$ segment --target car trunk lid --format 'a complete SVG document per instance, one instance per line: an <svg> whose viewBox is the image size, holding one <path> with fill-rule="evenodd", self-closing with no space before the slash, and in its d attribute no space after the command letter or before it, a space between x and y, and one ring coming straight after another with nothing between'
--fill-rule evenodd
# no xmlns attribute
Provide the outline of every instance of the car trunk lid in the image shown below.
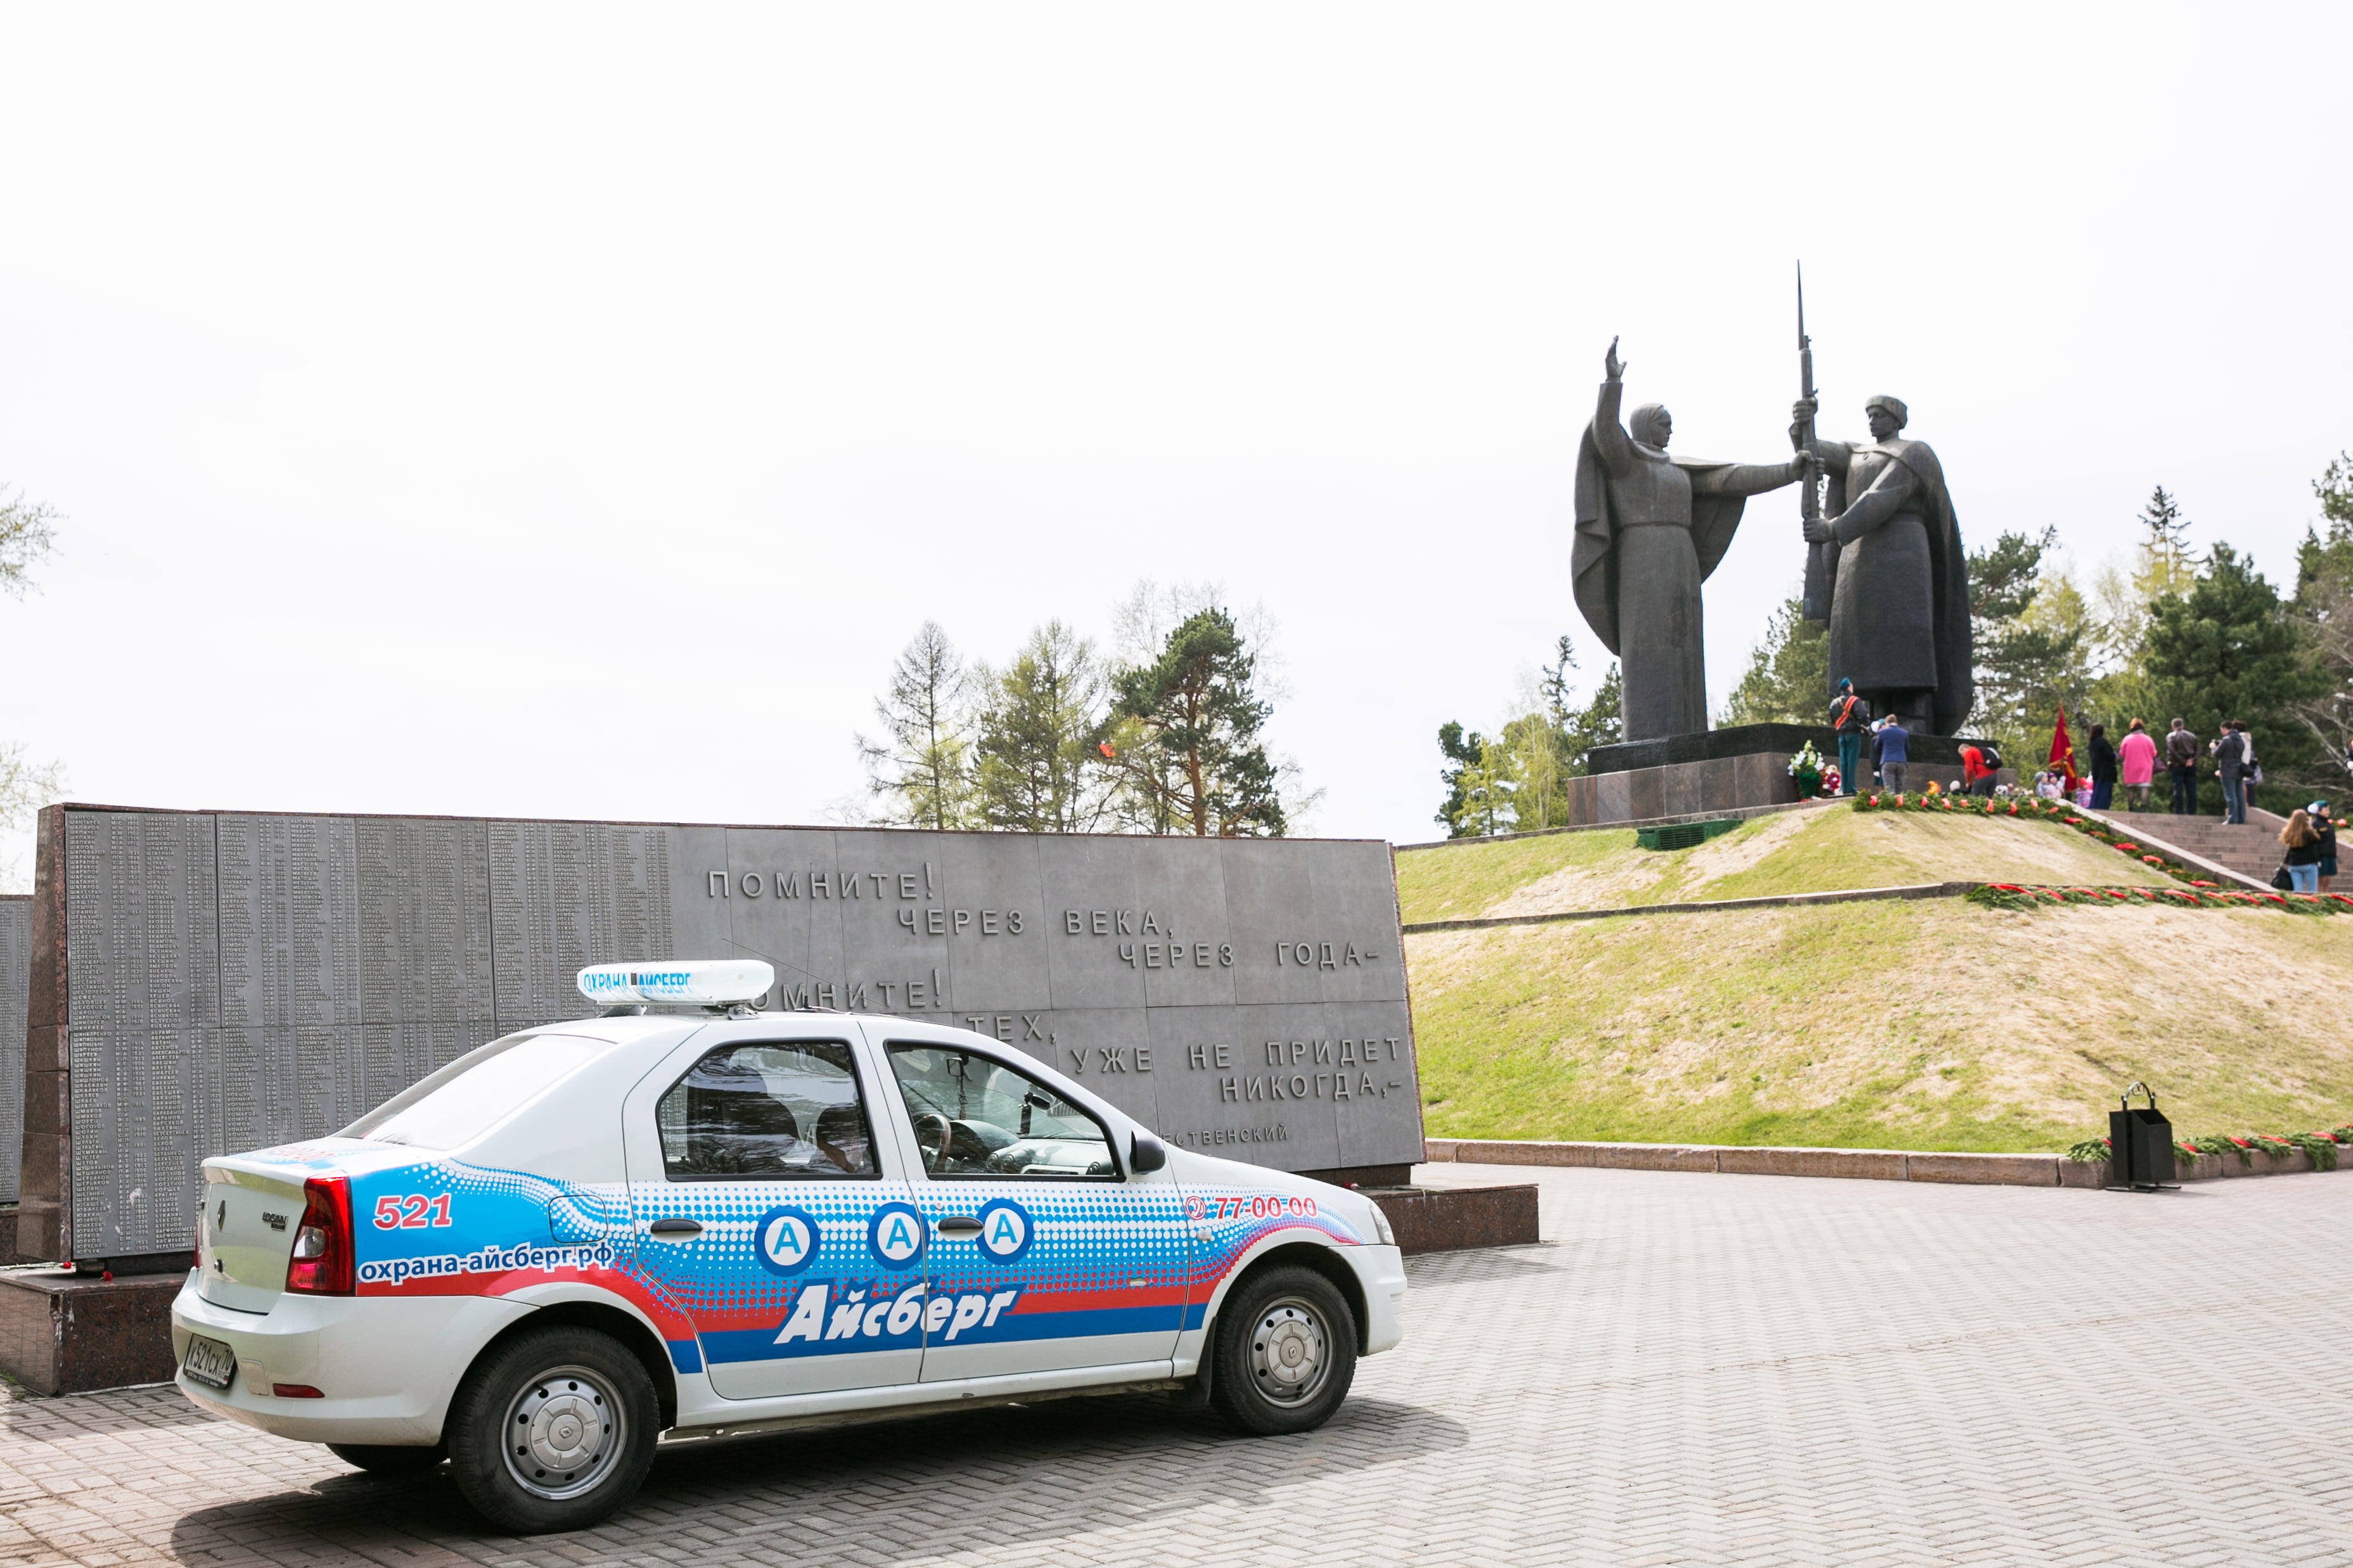
<svg viewBox="0 0 2353 1568"><path fill-rule="evenodd" d="M198 1292L206 1301L231 1310L259 1313L269 1311L283 1290L290 1254L306 1206L304 1182L318 1167L235 1156L208 1159L204 1165L203 1207L197 1226Z"/></svg>

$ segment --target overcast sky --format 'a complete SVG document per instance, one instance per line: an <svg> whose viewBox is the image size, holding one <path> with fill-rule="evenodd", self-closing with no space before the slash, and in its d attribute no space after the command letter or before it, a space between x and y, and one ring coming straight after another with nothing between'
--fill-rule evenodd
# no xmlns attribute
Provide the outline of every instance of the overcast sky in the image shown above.
<svg viewBox="0 0 2353 1568"><path fill-rule="evenodd" d="M2152 484L2176 490L2201 543L2225 539L2289 578L2317 472L2352 437L2343 7L1391 7L1123 6L14 8L0 24L0 478L65 514L37 595L0 604L0 737L66 765L74 799L140 805L806 823L860 792L853 744L895 650L930 616L973 655L1000 657L1050 615L1107 638L1112 607L1139 578L1215 580L1278 619L1290 689L1274 738L1325 791L1318 832L1432 837L1439 723L1499 721L1516 678L1573 631L1588 689L1604 664L1567 583L1572 461L1610 335L1622 334L1631 398L1669 404L1679 450L1733 460L1779 457L1796 381L1790 263L1803 257L1827 435L1862 437L1863 397L1894 392L1942 458L1968 541L2051 523L2084 566L2125 548ZM1793 491L1757 500L1706 595L1711 706L1718 708L1802 563Z"/></svg>

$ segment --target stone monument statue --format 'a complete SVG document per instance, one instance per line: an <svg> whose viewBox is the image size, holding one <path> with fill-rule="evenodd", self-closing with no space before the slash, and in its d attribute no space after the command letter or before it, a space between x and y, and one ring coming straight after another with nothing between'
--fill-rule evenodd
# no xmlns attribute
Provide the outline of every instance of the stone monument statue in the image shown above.
<svg viewBox="0 0 2353 1568"><path fill-rule="evenodd" d="M1702 585L1729 548L1748 496L1787 486L1812 471L1815 458L1808 447L1788 463L1739 466L1667 455L1672 425L1666 408L1654 403L1639 406L1625 427L1619 423L1623 369L1612 339L1594 419L1583 435L1576 476L1572 571L1575 599L1588 626L1621 664L1624 739L1629 742L1704 731L1709 727L1704 678Z"/></svg>
<svg viewBox="0 0 2353 1568"><path fill-rule="evenodd" d="M1815 439L1816 400L1803 397L1793 407L1792 444L1821 463L1827 474L1827 516L1807 518L1803 531L1827 567L1820 600L1810 591L1807 615L1829 622L1829 679L1831 689L1847 678L1877 714L1898 713L1915 732L1951 736L1966 722L1973 702L1973 647L1967 563L1953 507L1937 458L1926 443L1897 437L1909 418L1903 401L1878 395L1864 405L1873 440L1862 444Z"/></svg>

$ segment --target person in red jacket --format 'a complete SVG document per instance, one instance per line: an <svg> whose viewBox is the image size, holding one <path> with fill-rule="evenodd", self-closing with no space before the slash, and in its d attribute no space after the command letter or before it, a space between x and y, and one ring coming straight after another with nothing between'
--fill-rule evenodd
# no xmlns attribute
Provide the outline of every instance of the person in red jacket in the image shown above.
<svg viewBox="0 0 2353 1568"><path fill-rule="evenodd" d="M1991 796L1997 770L1987 765L1981 749L1975 744L1966 744L1959 749L1964 771L1964 789L1967 794Z"/></svg>

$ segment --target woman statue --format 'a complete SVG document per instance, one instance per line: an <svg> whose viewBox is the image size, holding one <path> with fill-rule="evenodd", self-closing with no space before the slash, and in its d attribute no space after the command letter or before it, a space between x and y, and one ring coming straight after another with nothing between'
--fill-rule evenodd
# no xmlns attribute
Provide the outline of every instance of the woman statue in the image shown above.
<svg viewBox="0 0 2353 1568"><path fill-rule="evenodd" d="M1580 445L1576 483L1576 526L1572 559L1574 596L1588 625L1621 665L1624 740L1630 742L1705 731L1709 726L1704 677L1702 584L1724 556L1738 526L1746 497L1791 484L1813 470L1810 451L1781 464L1736 465L1668 456L1672 424L1665 407L1652 403L1636 408L1626 429L1619 424L1623 369L1614 339L1607 354L1597 413Z"/></svg>

